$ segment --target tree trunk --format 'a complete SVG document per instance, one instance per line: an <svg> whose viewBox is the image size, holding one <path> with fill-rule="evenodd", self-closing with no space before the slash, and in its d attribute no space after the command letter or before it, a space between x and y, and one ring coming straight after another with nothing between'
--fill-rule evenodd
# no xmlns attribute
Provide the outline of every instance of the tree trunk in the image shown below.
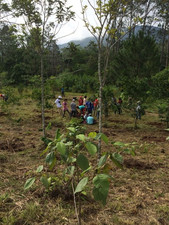
<svg viewBox="0 0 169 225"><path fill-rule="evenodd" d="M44 137L46 136L45 131L45 119L44 104L45 104L44 97L44 65L43 58L43 54L42 52L40 58L41 56L41 111L42 119L42 123L43 137Z"/></svg>
<svg viewBox="0 0 169 225"><path fill-rule="evenodd" d="M99 106L100 110L99 119L99 133L102 133L102 82L101 67L101 49L100 44L99 42L98 55L98 75L100 87L99 88ZM101 153L101 138L99 138L98 149L98 160L100 159Z"/></svg>
<svg viewBox="0 0 169 225"><path fill-rule="evenodd" d="M169 33L168 35L168 39L167 46L166 59L166 69L168 67L168 63L169 53Z"/></svg>
<svg viewBox="0 0 169 225"><path fill-rule="evenodd" d="M164 50L165 43L166 33L166 23L164 28L163 26L162 32L163 31L162 45L161 53L160 60L160 61L161 66L160 71L162 67L163 69L163 64Z"/></svg>

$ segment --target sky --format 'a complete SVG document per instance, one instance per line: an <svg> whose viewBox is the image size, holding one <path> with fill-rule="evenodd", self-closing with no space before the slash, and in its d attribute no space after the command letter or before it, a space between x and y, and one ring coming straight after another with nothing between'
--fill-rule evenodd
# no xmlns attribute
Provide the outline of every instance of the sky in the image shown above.
<svg viewBox="0 0 169 225"><path fill-rule="evenodd" d="M71 5L72 5L72 11L74 11L76 17L74 21L72 20L62 27L62 31L57 35L58 39L58 44L61 44L69 42L69 41L83 39L87 37L91 36L91 35L87 29L84 25L84 23L82 20L82 16L81 11L82 11L81 7L80 0L68 0L68 4ZM92 12L89 11L89 14L91 20L92 18ZM62 37L66 35L69 35L65 37Z"/></svg>
<svg viewBox="0 0 169 225"><path fill-rule="evenodd" d="M76 12L75 13L75 19L68 22L64 24L59 32L56 36L57 42L57 44L63 44L74 40L78 40L86 38L86 37L90 37L91 35L87 29L84 25L84 23L82 20L82 16L81 11L82 11L81 7L80 0L67 0L67 6L72 6L72 11ZM19 24L23 23L23 19L21 18L13 18L9 16L9 18L4 18L7 20L14 23ZM88 12L88 16L90 20L91 22L93 17L92 14L92 13L89 9ZM11 3L11 0L5 0L7 3ZM87 4L87 0L83 0L84 4ZM91 2L96 0L90 0Z"/></svg>

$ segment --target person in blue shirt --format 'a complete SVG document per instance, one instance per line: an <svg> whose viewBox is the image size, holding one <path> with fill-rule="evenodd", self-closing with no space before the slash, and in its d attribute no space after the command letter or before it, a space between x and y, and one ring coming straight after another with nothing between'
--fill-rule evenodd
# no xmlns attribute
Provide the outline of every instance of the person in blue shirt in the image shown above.
<svg viewBox="0 0 169 225"><path fill-rule="evenodd" d="M90 99L86 102L86 108L88 115L91 114L92 114L93 106L93 105Z"/></svg>
<svg viewBox="0 0 169 225"><path fill-rule="evenodd" d="M62 97L65 97L64 90L63 86L61 89L61 93Z"/></svg>
<svg viewBox="0 0 169 225"><path fill-rule="evenodd" d="M91 115L90 113L86 120L87 124L91 124L90 125L94 124L94 119Z"/></svg>

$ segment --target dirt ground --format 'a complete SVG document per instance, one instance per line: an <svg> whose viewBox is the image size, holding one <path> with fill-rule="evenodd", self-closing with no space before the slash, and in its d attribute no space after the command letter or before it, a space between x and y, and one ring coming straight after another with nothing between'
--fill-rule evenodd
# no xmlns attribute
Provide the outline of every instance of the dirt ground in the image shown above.
<svg viewBox="0 0 169 225"><path fill-rule="evenodd" d="M121 141L125 143L135 143L136 156L124 155L124 170L119 169L114 165L112 165L112 176L114 179L111 185L106 206L104 206L90 198L83 202L82 211L82 224L97 225L169 225L169 141L165 140L169 136L169 132L165 130L166 126L160 121L156 112L151 112L147 110L146 115L138 123L138 128L134 130L134 119L125 111L120 115L114 115L112 111L107 119L103 118L103 133L109 137L109 141ZM39 165L44 164L44 156L39 156L45 148L44 144L40 139L42 135L40 110L30 98L25 100L18 105L13 106L9 106L8 111L4 111L0 109L0 224L13 225L29 225L33 224L58 225L62 224L67 225L73 225L78 223L74 211L73 199L65 196L60 193L49 195L42 186L38 187L34 186L29 190L25 191L23 187L26 180L32 176L33 172ZM46 124L51 123L51 130L47 131L50 138L54 137L56 129L60 128L64 133L65 125L69 120L69 118L61 118L55 108L46 110ZM91 126L83 125L87 127L87 131L98 131L98 124ZM103 153L108 148L112 151L115 149L110 145L107 147L103 143L102 149Z"/></svg>

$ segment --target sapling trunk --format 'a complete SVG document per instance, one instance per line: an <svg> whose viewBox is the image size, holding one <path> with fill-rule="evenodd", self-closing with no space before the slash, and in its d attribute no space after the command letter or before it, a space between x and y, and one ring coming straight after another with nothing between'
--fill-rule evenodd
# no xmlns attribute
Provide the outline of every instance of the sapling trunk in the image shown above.
<svg viewBox="0 0 169 225"><path fill-rule="evenodd" d="M103 132L102 131L102 83L101 68L101 49L99 45L98 58L98 69L99 85L100 85L99 90L99 106L100 110L99 119L99 133ZM98 147L98 162L101 156L101 137L99 138ZM99 41L98 43L100 43Z"/></svg>
<svg viewBox="0 0 169 225"><path fill-rule="evenodd" d="M74 202L75 212L78 222L79 225L81 224L81 221L80 221L78 212L77 207L76 199L74 187L74 179L72 179L72 183L71 181L73 194Z"/></svg>
<svg viewBox="0 0 169 225"><path fill-rule="evenodd" d="M78 195L78 215L79 221L78 219L79 225L81 225L81 197L79 192ZM77 165L77 182L78 184L80 180L79 177L79 168ZM76 158L77 158L77 157L76 156Z"/></svg>

